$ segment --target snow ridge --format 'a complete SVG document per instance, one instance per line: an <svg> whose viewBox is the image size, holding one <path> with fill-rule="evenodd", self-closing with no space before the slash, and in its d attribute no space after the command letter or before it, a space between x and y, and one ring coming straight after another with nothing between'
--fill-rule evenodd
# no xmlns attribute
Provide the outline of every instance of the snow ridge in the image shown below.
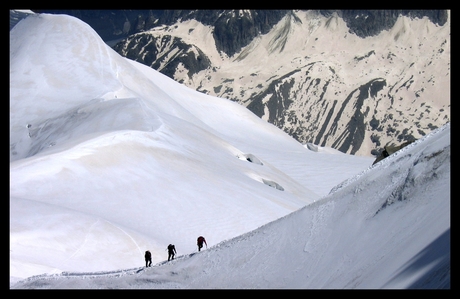
<svg viewBox="0 0 460 299"><path fill-rule="evenodd" d="M438 134L438 133L447 129L450 130L450 123L447 124L431 132L425 136L403 148L394 153L388 157L382 160L359 173L352 177L347 179L341 183L337 185L332 188L329 194L335 193L336 192L354 182L358 180L363 176L364 176L375 167L378 167L375 165L379 165L379 167L388 167L393 159L397 159L398 156L403 154L419 143L424 142L425 139L429 138L434 135Z"/></svg>

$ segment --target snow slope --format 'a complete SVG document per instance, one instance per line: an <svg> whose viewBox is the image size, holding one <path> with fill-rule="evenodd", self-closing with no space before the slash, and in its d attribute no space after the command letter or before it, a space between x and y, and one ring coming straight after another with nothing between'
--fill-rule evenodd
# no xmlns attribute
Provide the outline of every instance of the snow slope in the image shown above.
<svg viewBox="0 0 460 299"><path fill-rule="evenodd" d="M34 277L18 283L14 288L121 288L125 289L185 288L189 289L206 288L252 288L353 289L450 288L450 125L448 124L339 185L328 196L282 218L233 239L222 242L200 253L183 255L171 262L161 263L151 268L135 268L109 273L64 273L60 275Z"/></svg>
<svg viewBox="0 0 460 299"><path fill-rule="evenodd" d="M175 244L179 254L196 252L196 236L205 235L210 246L246 233L314 202L329 192L334 186L371 165L374 158L311 151L272 125L260 119L245 108L231 101L202 94L186 87L145 66L121 57L105 44L88 25L70 16L38 14L30 16L18 23L10 32L10 282L44 273L110 271L133 268L143 264L143 252L148 249L152 252L154 264L164 260L166 247L170 242Z"/></svg>

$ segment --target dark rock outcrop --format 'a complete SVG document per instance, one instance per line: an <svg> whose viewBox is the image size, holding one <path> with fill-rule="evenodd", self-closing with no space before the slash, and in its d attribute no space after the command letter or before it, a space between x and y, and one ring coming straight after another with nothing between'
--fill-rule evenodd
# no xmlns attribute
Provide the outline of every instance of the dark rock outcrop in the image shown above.
<svg viewBox="0 0 460 299"><path fill-rule="evenodd" d="M113 50L128 58L137 61L161 72L169 77L173 78L179 64L187 65L188 75L190 79L193 74L212 66L209 59L198 47L186 43L180 38L168 36L156 37L149 34L144 34L140 33L129 38L123 42L115 45Z"/></svg>
<svg viewBox="0 0 460 299"><path fill-rule="evenodd" d="M377 35L383 30L391 29L399 16L406 16L412 18L419 18L428 17L432 22L441 26L447 22L448 15L446 10L320 10L323 15L328 16L335 12L346 22L348 27L352 33L364 38L365 37Z"/></svg>
<svg viewBox="0 0 460 299"><path fill-rule="evenodd" d="M206 25L210 25L215 28L213 35L217 49L231 56L250 43L254 37L268 32L283 17L292 10L154 10L33 10L37 12L60 14L67 14L78 18L90 25L105 41L117 40L152 28L161 25L171 25L180 20L187 20L194 19ZM447 10L320 10L321 15L330 16L335 12L346 22L351 32L361 37L365 37L375 35L392 27L400 15L416 18L428 17L434 24L443 25L447 22Z"/></svg>
<svg viewBox="0 0 460 299"><path fill-rule="evenodd" d="M134 34L162 25L171 25L180 20L184 21L194 19L206 25L210 25L215 28L213 34L217 49L231 56L237 52L243 47L250 43L255 36L266 33L289 11L287 10L249 10L245 11L227 10L34 10L39 13L67 14L78 18L91 26L101 37L106 42L122 39Z"/></svg>

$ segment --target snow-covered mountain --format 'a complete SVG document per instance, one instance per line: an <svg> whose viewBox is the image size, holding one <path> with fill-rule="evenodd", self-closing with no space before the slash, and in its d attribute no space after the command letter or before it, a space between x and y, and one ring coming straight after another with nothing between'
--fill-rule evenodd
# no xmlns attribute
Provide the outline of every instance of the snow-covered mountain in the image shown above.
<svg viewBox="0 0 460 299"><path fill-rule="evenodd" d="M105 44L90 26L71 16L40 14L27 17L10 30L10 285L16 288L364 288L450 287L450 128L449 124L373 166L373 158L348 155L319 145L314 152L235 102L201 93L182 85L146 66L122 57ZM175 243L179 256L175 261L164 264L168 243ZM198 254L195 243L198 235L206 236L209 248ZM143 269L143 252L150 249L155 267ZM29 277L45 273L44 277Z"/></svg>
<svg viewBox="0 0 460 299"><path fill-rule="evenodd" d="M230 99L245 106L257 115L280 128L302 143L308 142L337 149L346 153L365 155L378 154L384 145L417 139L450 121L450 11L387 10L373 11L366 10L296 11L247 10L179 11L124 11L96 12L64 11L88 21L108 39L126 37L113 47L119 54L149 66L192 88L208 94Z"/></svg>
<svg viewBox="0 0 460 299"><path fill-rule="evenodd" d="M167 289L171 288L202 289L280 288L323 289L399 289L403 288L420 289L450 289L450 125L448 124L368 169L336 186L327 197L243 235L220 243L200 253L183 254L171 262L161 262L150 268L142 267L103 272L69 272L31 277L17 283L14 288L90 289L94 288L127 289Z"/></svg>
<svg viewBox="0 0 460 299"><path fill-rule="evenodd" d="M245 233L315 201L353 173L357 173L372 163L372 158L343 156L340 165L331 165L338 173L328 180L322 178L323 170L311 166L322 160L329 165L330 156L311 151L274 126L260 119L244 107L231 101L202 94L178 83L148 67L122 57L105 44L87 24L69 16L40 14L30 16L17 24L10 32L10 227L11 276L20 277L66 270L79 271L111 270L136 266L145 249L151 249L154 262L163 260L164 246L173 241L181 252L194 252L196 236L205 234L210 245Z"/></svg>
<svg viewBox="0 0 460 299"><path fill-rule="evenodd" d="M421 137L450 120L450 23L446 22L443 26L431 22L428 18L414 19L404 16L399 17L393 27L376 35L364 38L350 32L344 20L335 13L327 17L315 11L299 11L286 14L269 32L254 37L251 43L233 55L228 57L217 49L210 33L214 27L206 26L195 20L179 21L175 25L158 27L132 36L113 47L121 54L137 60L167 73L176 80L205 93L234 100L247 107L257 115L282 129L302 143L310 142L324 146L329 146L346 153L366 155L374 154L386 144L401 142ZM195 57L198 63L174 62L184 55ZM190 46L185 49L178 46L177 39ZM153 62L146 61L153 53L157 54Z"/></svg>

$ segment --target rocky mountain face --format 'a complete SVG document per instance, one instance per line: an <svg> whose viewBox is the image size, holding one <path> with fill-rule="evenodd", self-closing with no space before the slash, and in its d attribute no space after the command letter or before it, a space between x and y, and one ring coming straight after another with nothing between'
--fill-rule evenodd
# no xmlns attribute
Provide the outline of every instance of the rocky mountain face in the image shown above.
<svg viewBox="0 0 460 299"><path fill-rule="evenodd" d="M94 28L119 54L147 65L196 90L239 102L260 117L282 129L300 142L333 147L345 153L364 155L377 155L384 145L416 139L450 121L450 12L442 10L352 10L304 11L282 10L211 10L117 11L104 10L100 11L52 11L77 16Z"/></svg>

